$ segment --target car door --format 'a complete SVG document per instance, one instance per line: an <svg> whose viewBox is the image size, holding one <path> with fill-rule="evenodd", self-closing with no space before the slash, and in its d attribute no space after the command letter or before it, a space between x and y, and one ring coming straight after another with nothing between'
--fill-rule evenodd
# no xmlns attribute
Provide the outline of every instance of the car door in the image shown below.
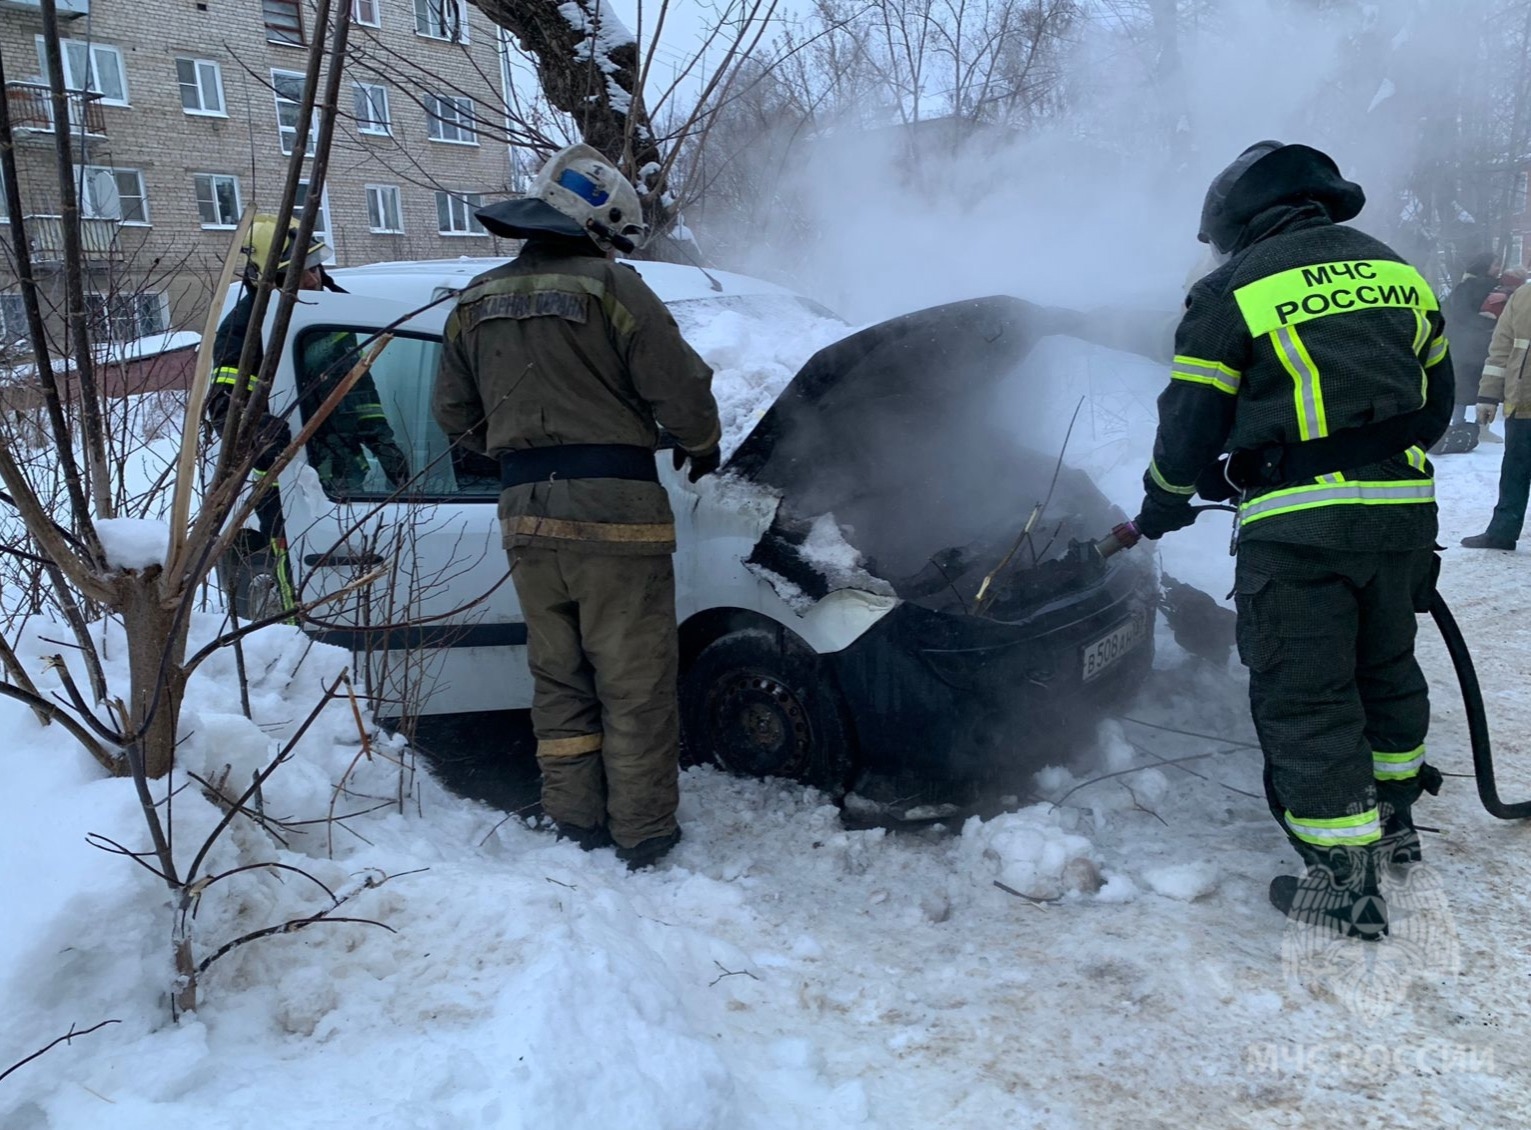
<svg viewBox="0 0 1531 1130"><path fill-rule="evenodd" d="M492 464L452 449L429 413L446 302L400 324L369 371L382 414L408 465L409 480L399 489L389 481L376 447L336 429L339 418L357 410L351 399L308 443L304 459L284 471L280 484L295 586L300 601L335 593L374 578L311 613L306 628L318 639L350 649L378 715L385 717L526 708L532 700L524 621L511 582L497 522L498 475ZM408 313L406 305L374 297L324 294L296 308L283 360L283 387L301 388L326 373L342 372L375 340L380 330ZM311 415L316 405L304 402L293 419Z"/></svg>

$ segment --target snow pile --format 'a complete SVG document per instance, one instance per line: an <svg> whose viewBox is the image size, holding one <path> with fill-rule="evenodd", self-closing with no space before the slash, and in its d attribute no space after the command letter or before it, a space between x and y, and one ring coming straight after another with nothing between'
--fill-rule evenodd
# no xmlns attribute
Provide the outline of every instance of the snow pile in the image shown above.
<svg viewBox="0 0 1531 1130"><path fill-rule="evenodd" d="M961 847L970 870L989 876L1021 895L1036 900L1053 900L1072 892L1094 894L1103 884L1091 840L1070 830L1075 814L1044 805L1036 805L985 822L974 816L963 825Z"/></svg>
<svg viewBox="0 0 1531 1130"><path fill-rule="evenodd" d="M725 457L739 446L807 360L817 351L853 331L842 322L816 314L793 300L766 296L741 296L735 300L745 308L730 307L723 300L676 304L673 310L690 344L714 370L713 388L719 407ZM771 318L756 316L750 306L765 306Z"/></svg>
<svg viewBox="0 0 1531 1130"><path fill-rule="evenodd" d="M110 567L125 570L135 570L164 565L168 551L170 536L169 525L164 521L136 518L116 518L97 521L96 527Z"/></svg>
<svg viewBox="0 0 1531 1130"><path fill-rule="evenodd" d="M1152 891L1169 898L1190 902L1208 896L1217 889L1219 875L1215 865L1203 862L1191 862L1146 869L1141 876Z"/></svg>

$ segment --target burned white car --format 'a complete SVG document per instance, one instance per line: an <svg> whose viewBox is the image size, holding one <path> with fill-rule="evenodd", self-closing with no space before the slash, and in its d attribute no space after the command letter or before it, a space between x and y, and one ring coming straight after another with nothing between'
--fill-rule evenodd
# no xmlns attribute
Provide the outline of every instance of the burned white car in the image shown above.
<svg viewBox="0 0 1531 1130"><path fill-rule="evenodd" d="M1039 340L1078 324L1071 314L998 296L923 310L855 332L818 351L778 393L713 478L692 486L662 452L657 463L677 517L683 725L688 756L744 773L785 776L885 804L919 793L909 782L987 782L1038 768L1104 704L1129 697L1150 666L1158 581L1148 554L1104 560L1067 552L1073 541L1101 536L1124 517L1083 473L1009 435L989 406L1008 381L1026 379L1027 358ZM396 492L377 466L343 484L325 481L314 462L296 461L279 484L295 585L303 600L343 587L368 570L387 569L386 579L315 614L306 631L355 652L379 716L459 714L530 706L525 632L495 520L498 479L456 456L430 417L431 386L449 300L407 318L410 311L452 293L491 264L484 260L382 265L334 272L347 294L319 293L296 308L271 403L296 403L301 361L315 335L354 335L360 347L398 322L372 373L394 436L408 456L414 480ZM634 263L689 335L709 310L768 320L807 301L759 280L675 265ZM261 546L248 542L224 573L241 610L253 615L267 588Z"/></svg>

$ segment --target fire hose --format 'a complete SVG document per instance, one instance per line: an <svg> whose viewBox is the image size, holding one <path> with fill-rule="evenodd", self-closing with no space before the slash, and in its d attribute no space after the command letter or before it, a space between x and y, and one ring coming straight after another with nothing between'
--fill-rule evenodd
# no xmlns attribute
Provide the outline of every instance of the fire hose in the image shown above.
<svg viewBox="0 0 1531 1130"><path fill-rule="evenodd" d="M1531 800L1507 803L1498 794L1488 725L1482 694L1471 655L1461 631L1442 596L1437 591L1432 593L1429 611L1448 651L1462 694L1472 750L1475 777L1479 796L1484 807L1492 816L1504 820L1531 819ZM1117 525L1105 538L1080 546L1087 552L1092 551L1103 560L1134 546L1143 538L1135 523L1128 521ZM1226 506L1203 506L1195 509L1233 509Z"/></svg>

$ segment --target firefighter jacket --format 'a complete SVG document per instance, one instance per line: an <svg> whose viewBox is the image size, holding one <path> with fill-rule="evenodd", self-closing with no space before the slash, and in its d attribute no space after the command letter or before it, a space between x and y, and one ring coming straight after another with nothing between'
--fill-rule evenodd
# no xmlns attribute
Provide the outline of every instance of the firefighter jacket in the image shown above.
<svg viewBox="0 0 1531 1130"><path fill-rule="evenodd" d="M1159 398L1160 423L1151 464L1144 477L1147 509L1188 505L1199 476L1222 454L1285 448L1416 413L1415 445L1374 463L1300 480L1250 486L1238 500L1238 537L1349 550L1406 549L1432 545L1437 529L1432 470L1424 451L1443 432L1451 416L1454 384L1443 320L1431 289L1418 272L1378 240L1331 221L1321 206L1308 204L1274 206L1252 221L1242 248L1225 264L1193 286L1178 330L1169 386Z"/></svg>
<svg viewBox="0 0 1531 1130"><path fill-rule="evenodd" d="M608 261L589 240L532 239L515 260L475 278L463 292L445 325L444 344L433 396L433 415L451 441L489 455L565 445L620 445L655 451L663 426L686 451L700 456L714 452L722 438L718 412L711 390L711 370L687 344L666 307L630 267ZM579 548L617 554L663 554L675 549L673 517L665 489L657 482L610 478L554 477L504 488L499 510L505 547Z"/></svg>
<svg viewBox="0 0 1531 1130"><path fill-rule="evenodd" d="M1478 394L1480 400L1503 404L1506 417L1531 418L1531 366L1528 362L1528 354L1531 350L1531 286L1522 286L1511 295L1495 327L1486 363L1483 368Z"/></svg>
<svg viewBox="0 0 1531 1130"><path fill-rule="evenodd" d="M364 452L371 450L393 486L400 487L409 479L408 459L397 444L383 408L371 371L363 374L311 439L307 454L326 487L344 491L358 490L369 469ZM348 331L323 331L306 333L300 343L301 363L297 373L301 418L305 420L324 403L337 382L345 377L361 356L355 334ZM249 325L256 291L249 288L219 326L214 345L212 383L208 411L214 423L221 428L238 376L238 367ZM274 426L268 431L278 437L259 457L256 468L264 471L290 438L290 429ZM263 357L262 342L257 341L249 384L252 391Z"/></svg>

